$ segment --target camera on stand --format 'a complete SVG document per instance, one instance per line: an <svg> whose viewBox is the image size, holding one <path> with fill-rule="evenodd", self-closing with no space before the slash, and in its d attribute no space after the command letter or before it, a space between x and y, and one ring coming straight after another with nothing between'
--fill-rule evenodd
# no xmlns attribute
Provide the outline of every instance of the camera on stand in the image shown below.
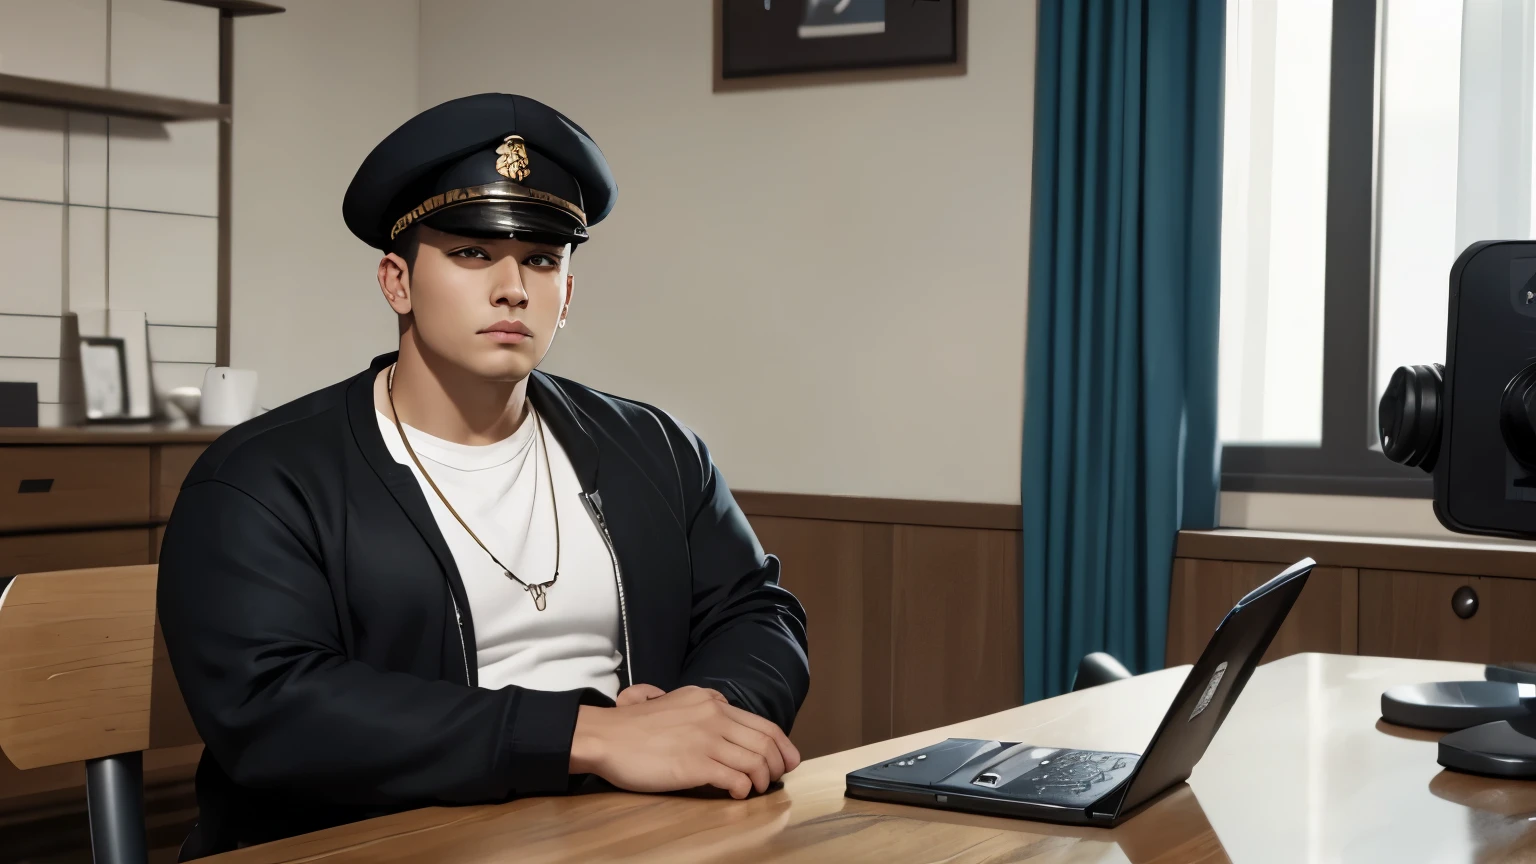
<svg viewBox="0 0 1536 864"><path fill-rule="evenodd" d="M1450 275L1446 363L1401 367L1395 371L1379 404L1378 418L1383 453L1391 460L1426 471L1433 476L1434 512L1441 523L1455 532L1536 540L1536 241L1484 241L1471 245L1455 262ZM1383 719L1403 725L1453 731L1440 740L1438 762L1447 768L1492 776L1536 777L1536 664L1511 662L1486 667L1484 680L1393 687L1382 695Z"/></svg>

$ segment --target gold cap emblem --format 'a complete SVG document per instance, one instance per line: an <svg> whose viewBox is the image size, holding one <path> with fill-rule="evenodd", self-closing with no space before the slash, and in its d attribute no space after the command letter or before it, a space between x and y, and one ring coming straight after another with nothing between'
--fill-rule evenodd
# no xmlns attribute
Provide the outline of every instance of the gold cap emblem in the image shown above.
<svg viewBox="0 0 1536 864"><path fill-rule="evenodd" d="M530 173L528 153L523 139L516 135L509 135L495 151L498 155L496 169L499 174L516 182L524 180Z"/></svg>

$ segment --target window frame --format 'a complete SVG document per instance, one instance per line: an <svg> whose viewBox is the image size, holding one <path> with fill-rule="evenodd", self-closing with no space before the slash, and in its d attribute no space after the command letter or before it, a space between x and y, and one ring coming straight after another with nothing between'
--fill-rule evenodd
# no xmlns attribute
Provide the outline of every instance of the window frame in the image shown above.
<svg viewBox="0 0 1536 864"><path fill-rule="evenodd" d="M1376 398L1374 394L1376 216L1378 200L1379 130L1379 28L1377 0L1333 0L1332 16L1324 274L1324 321L1321 444L1317 446L1258 444L1224 444L1221 454L1221 491L1272 492L1432 498L1432 480L1423 471L1390 462L1380 451L1376 431Z"/></svg>

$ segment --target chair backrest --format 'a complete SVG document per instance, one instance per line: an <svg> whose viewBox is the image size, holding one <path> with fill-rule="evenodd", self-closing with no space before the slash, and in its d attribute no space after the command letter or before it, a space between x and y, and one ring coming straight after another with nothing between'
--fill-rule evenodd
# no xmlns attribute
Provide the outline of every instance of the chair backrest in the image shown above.
<svg viewBox="0 0 1536 864"><path fill-rule="evenodd" d="M160 637L155 612L157 566L139 565L16 575L0 597L0 748L17 768L28 769L200 742L180 696Z"/></svg>

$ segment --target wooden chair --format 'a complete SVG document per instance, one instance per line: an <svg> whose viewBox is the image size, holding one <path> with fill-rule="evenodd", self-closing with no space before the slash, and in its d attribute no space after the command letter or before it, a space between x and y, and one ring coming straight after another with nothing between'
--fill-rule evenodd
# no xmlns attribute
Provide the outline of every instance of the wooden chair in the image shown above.
<svg viewBox="0 0 1536 864"><path fill-rule="evenodd" d="M0 593L0 749L17 768L26 770L83 761L86 766L86 789L93 859L100 864L143 864L148 857L143 806L143 750L199 743L167 661L155 614L157 569L153 564L18 575Z"/></svg>

